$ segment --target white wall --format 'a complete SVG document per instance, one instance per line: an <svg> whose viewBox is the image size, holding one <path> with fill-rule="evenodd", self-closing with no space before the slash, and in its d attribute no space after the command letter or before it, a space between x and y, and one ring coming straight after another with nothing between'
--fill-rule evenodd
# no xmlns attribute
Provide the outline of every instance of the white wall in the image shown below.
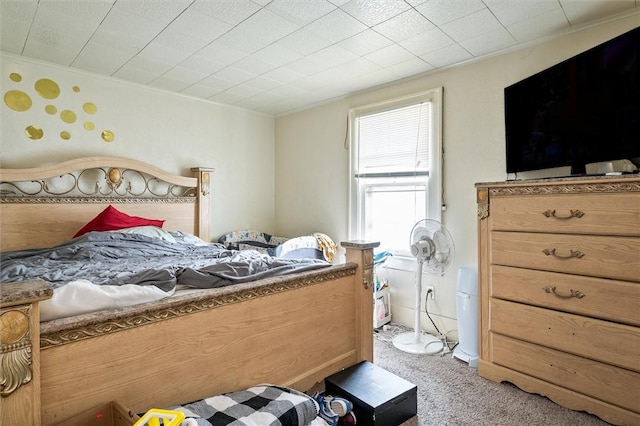
<svg viewBox="0 0 640 426"><path fill-rule="evenodd" d="M173 173L190 175L190 168L196 166L214 167L212 187L212 237L216 239L220 235L232 230L248 228L274 232L274 117L219 105L88 73L74 71L56 65L30 61L8 54L1 54L0 82L3 95L11 90L19 90L31 96L33 104L29 110L22 112L12 110L3 101L1 115L2 123L0 134L2 168L31 167L52 164L78 157L102 155L129 157L148 162ZM41 98L34 89L35 82L43 78L51 79L60 86L61 93L58 98L51 100ZM63 109L72 109L80 119L75 123L65 124L58 115L47 114L43 107L50 104L55 105L60 113ZM25 136L24 129L29 125L38 125L46 132L41 140L32 140ZM82 111L83 102L93 102L97 107L97 113L89 116ZM113 131L116 139L109 144L101 139L100 132L106 129ZM85 119L94 122L96 130L88 131L82 127ZM22 75L22 81L16 83L10 79L11 72ZM70 131L71 139L63 140L59 135L62 130ZM72 86L79 86L80 92L73 92Z"/></svg>
<svg viewBox="0 0 640 426"><path fill-rule="evenodd" d="M589 28L520 50L391 85L313 108L276 118L276 228L278 233L289 234L321 230L339 241L348 239L348 151L343 147L348 109L437 87L444 87L444 118L443 141L445 153L444 170L444 200L448 209L443 214L443 222L450 230L456 243L456 259L452 268L442 277L424 276L423 285L435 285L436 303L429 302L429 311L438 314L433 318L442 332L457 328L455 303L457 271L460 265L477 264L476 212L475 183L506 180L503 95L504 87L607 40L638 26L638 14ZM399 261L380 274L388 276L391 284L392 320L412 327L414 314L413 263ZM428 319L422 315L422 329L434 331Z"/></svg>

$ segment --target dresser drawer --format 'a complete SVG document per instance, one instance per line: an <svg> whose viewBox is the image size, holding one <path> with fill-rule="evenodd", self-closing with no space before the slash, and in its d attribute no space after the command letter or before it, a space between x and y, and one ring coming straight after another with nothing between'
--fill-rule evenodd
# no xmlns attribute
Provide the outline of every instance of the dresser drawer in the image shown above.
<svg viewBox="0 0 640 426"><path fill-rule="evenodd" d="M640 283L635 283L622 281L563 274L550 272L493 265L491 269L491 296L557 310L560 310L633 325L640 325Z"/></svg>
<svg viewBox="0 0 640 426"><path fill-rule="evenodd" d="M635 192L630 193L554 195L536 195L495 197L491 199L490 210L492 230L545 232L554 233L598 234L603 235L631 235L640 236L640 193Z"/></svg>
<svg viewBox="0 0 640 426"><path fill-rule="evenodd" d="M585 357L635 371L640 373L640 334L636 327L585 317L569 313L561 312L498 299L490 299L489 327L490 331L562 351Z"/></svg>
<svg viewBox="0 0 640 426"><path fill-rule="evenodd" d="M492 352L493 362L503 366L589 396L640 413L640 374L635 372L602 363L496 334L492 334Z"/></svg>
<svg viewBox="0 0 640 426"><path fill-rule="evenodd" d="M640 281L640 237L614 237L515 232L502 232L497 231L491 233L491 242L490 262L494 265L512 266L606 278L634 281Z"/></svg>

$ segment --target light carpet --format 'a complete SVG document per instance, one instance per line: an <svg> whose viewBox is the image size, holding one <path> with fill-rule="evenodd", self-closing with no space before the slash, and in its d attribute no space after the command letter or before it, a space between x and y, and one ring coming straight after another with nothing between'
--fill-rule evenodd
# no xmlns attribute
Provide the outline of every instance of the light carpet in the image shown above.
<svg viewBox="0 0 640 426"><path fill-rule="evenodd" d="M398 332L398 327L392 327L390 331L376 332L374 342L374 363L379 366L417 385L418 417L404 423L403 426L439 425L520 426L601 426L610 424L590 414L566 409L558 405L545 397L527 393L508 383L495 383L478 376L477 370L457 359L452 358L451 353L443 356L437 355L418 355L406 353L395 348L391 342L394 331Z"/></svg>

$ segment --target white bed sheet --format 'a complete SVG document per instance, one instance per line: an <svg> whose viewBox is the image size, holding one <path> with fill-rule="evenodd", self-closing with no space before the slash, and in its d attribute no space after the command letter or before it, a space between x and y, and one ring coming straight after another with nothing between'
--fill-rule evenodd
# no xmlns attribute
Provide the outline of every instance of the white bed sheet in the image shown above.
<svg viewBox="0 0 640 426"><path fill-rule="evenodd" d="M40 303L40 321L47 321L103 310L124 307L136 304L156 301L172 295L174 291L166 292L155 286L142 286L134 284L117 285L96 285L87 280L75 280L54 290L52 297Z"/></svg>

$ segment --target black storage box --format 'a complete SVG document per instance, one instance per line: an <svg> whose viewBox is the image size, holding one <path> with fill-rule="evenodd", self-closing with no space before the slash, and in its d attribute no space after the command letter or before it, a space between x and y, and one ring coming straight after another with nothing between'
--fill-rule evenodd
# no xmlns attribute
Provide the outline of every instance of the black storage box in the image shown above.
<svg viewBox="0 0 640 426"><path fill-rule="evenodd" d="M391 426L398 425L417 415L417 386L367 361L364 361L325 378L325 394L342 397L351 401L354 406L354 412L358 426Z"/></svg>

